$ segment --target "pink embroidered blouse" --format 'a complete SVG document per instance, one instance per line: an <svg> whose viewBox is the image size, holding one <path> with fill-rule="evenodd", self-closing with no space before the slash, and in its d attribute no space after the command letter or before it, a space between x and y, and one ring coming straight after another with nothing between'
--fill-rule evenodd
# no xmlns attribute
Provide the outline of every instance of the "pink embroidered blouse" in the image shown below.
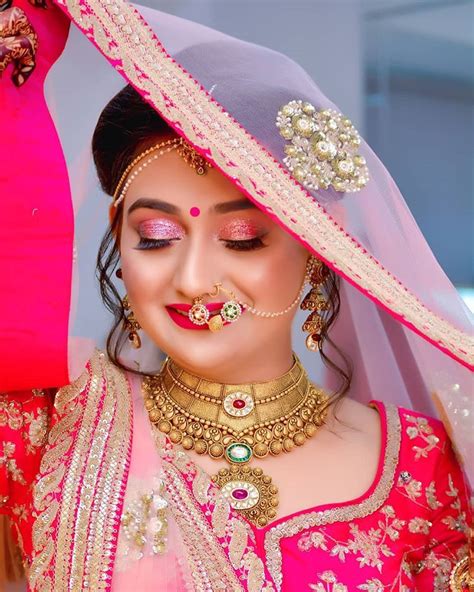
<svg viewBox="0 0 474 592"><path fill-rule="evenodd" d="M447 592L450 572L454 564L467 553L466 521L470 520L467 486L442 423L419 413L373 401L380 414L383 430L383 445L376 477L370 489L362 496L349 502L319 506L277 519L262 530L246 523L253 554L257 555L263 566L259 588L240 577L242 590L296 592L308 591L327 592L349 592L363 590L370 592ZM14 539L22 551L27 572L34 552L32 530L42 528L32 504L32 484L45 450L50 416L54 411L51 396L41 391L0 395L0 512L10 517ZM214 528L211 498L196 495L196 478L204 472L189 460L175 464L176 475L208 527ZM132 429L144 429L138 424L146 415L141 397L135 393ZM116 571L107 590L127 590ZM230 552L221 531L215 538L226 554ZM119 550L124 548L124 534L122 526L117 536ZM229 519L244 520L232 510L227 508ZM140 592L155 590L150 579L150 587L140 586ZM173 456L173 447L168 441L167 454ZM128 555L129 561L144 561ZM211 492L215 485L208 483Z"/></svg>

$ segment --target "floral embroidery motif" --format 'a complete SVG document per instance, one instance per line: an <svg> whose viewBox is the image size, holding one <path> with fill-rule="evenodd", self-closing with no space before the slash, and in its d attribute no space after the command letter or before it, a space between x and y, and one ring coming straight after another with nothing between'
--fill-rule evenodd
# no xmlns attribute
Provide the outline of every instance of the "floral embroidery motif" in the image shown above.
<svg viewBox="0 0 474 592"><path fill-rule="evenodd" d="M7 427L13 430L17 430L21 428L23 424L22 413L20 405L16 402L10 399L5 395L0 395L0 427Z"/></svg>
<svg viewBox="0 0 474 592"><path fill-rule="evenodd" d="M421 458L427 458L429 453L434 449L438 447L439 438L433 433L433 429L425 417L416 417L406 414L405 417L408 423L413 424L406 427L406 432L410 439L421 438L425 444L425 446L414 446L412 447L415 454L415 460L419 460Z"/></svg>
<svg viewBox="0 0 474 592"><path fill-rule="evenodd" d="M429 534L432 523L428 520L424 519L420 517L416 517L411 519L408 524L408 528L411 533Z"/></svg>
<svg viewBox="0 0 474 592"><path fill-rule="evenodd" d="M422 485L421 481L415 480L411 476L408 472L401 472L397 482L397 487L403 489L405 494L410 500L414 501L422 495L421 488L422 490Z"/></svg>
<svg viewBox="0 0 474 592"><path fill-rule="evenodd" d="M468 527L466 518L466 514L462 509L458 489L454 485L452 476L448 473L448 489L446 492L446 496L453 498L453 500L449 507L457 512L456 517L448 516L442 519L442 523L446 524L449 529L468 533Z"/></svg>
<svg viewBox="0 0 474 592"><path fill-rule="evenodd" d="M427 487L425 493L428 505L430 509L435 510L442 507L442 503L437 499L436 494L436 486L433 480Z"/></svg>
<svg viewBox="0 0 474 592"><path fill-rule="evenodd" d="M361 530L358 524L353 522L349 524L350 537L345 541L338 541L327 533L319 532L311 532L303 534L298 541L298 548L302 551L309 551L312 547L328 551L330 555L338 558L341 562L345 562L347 554L353 554L361 567L368 566L375 567L381 572L383 565L383 557L394 556L386 542L387 538L394 542L399 538L400 532L406 522L395 517L395 512L392 506L385 506L380 511L384 517L377 522L378 528L371 528L366 531Z"/></svg>
<svg viewBox="0 0 474 592"><path fill-rule="evenodd" d="M316 592L348 592L348 587L337 581L335 573L328 570L324 572L316 575L320 581L320 582L314 584L310 584L308 587Z"/></svg>
<svg viewBox="0 0 474 592"><path fill-rule="evenodd" d="M421 574L426 570L433 572L433 592L446 592L449 588L449 580L451 571L456 562L467 555L468 545L462 545L457 549L456 553L450 553L448 549L442 554L432 551L428 552L424 558L412 567L412 573Z"/></svg>
<svg viewBox="0 0 474 592"><path fill-rule="evenodd" d="M14 458L16 447L13 442L5 441L3 444L3 454L0 454L0 467L5 466L8 474L10 474L12 480L17 482L22 485L26 485L26 482L24 478L23 472L17 465L16 459Z"/></svg>
<svg viewBox="0 0 474 592"><path fill-rule="evenodd" d="M60 389L55 398L55 414L38 475L33 487L33 506L36 516L32 530L32 561L29 570L29 586L39 592L73 589L106 590L105 583L111 579L113 564L113 547L118 529L123 495L123 482L130 462L132 417L130 387L125 375L106 359L104 353L96 350L83 373L75 382ZM90 483L94 484L93 495L89 492ZM82 462L71 462L71 458L79 458ZM77 512L79 499L81 512Z"/></svg>
<svg viewBox="0 0 474 592"><path fill-rule="evenodd" d="M49 415L47 409L40 408L37 415L28 412L24 413L24 422L29 425L28 432L25 432L30 441L27 442L26 451L28 453L35 452L34 448L46 445L49 423Z"/></svg>
<svg viewBox="0 0 474 592"><path fill-rule="evenodd" d="M326 570L326 571L317 575L320 581L309 585L310 589L316 592L349 592L349 588L344 584L338 581L335 573L330 570ZM372 578L361 585L357 586L357 590L364 590L368 592L383 592L384 586L381 581L375 578Z"/></svg>
<svg viewBox="0 0 474 592"><path fill-rule="evenodd" d="M13 515L17 517L17 522L27 520L29 515L27 509L26 504L14 504L12 507L12 511Z"/></svg>

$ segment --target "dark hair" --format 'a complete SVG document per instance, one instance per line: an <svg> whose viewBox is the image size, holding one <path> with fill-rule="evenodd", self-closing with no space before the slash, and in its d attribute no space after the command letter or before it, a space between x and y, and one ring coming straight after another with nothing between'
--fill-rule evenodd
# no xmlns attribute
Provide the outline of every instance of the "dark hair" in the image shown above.
<svg viewBox="0 0 474 592"><path fill-rule="evenodd" d="M166 135L175 133L147 102L129 85L123 89L106 105L99 118L92 140L92 151L98 176L102 189L109 195L113 194L123 172L137 153ZM123 365L118 359L127 336L122 329L125 318L125 310L120 296L114 284L112 277L119 262L119 253L115 237L120 233L123 210L123 201L118 207L114 219L104 235L98 252L96 274L99 281L101 296L106 307L113 315L114 321L107 338L107 352L111 361L120 368L144 376L148 375L143 372ZM337 372L341 380L341 385L331 398L332 403L342 398L349 389L352 376L351 363L345 355L334 343L328 334L339 313L340 305L340 296L339 291L340 277L329 269L327 276L322 288L329 304L328 309L323 312L324 326L321 336L323 345L320 351L323 362L326 366ZM324 343L329 343L342 361L342 368L325 354Z"/></svg>

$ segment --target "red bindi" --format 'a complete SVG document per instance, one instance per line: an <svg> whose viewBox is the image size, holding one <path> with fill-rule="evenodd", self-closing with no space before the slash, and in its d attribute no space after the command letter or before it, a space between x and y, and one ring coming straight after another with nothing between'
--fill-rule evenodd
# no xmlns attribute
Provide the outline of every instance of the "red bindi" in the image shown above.
<svg viewBox="0 0 474 592"><path fill-rule="evenodd" d="M195 217L199 216L200 212L200 209L197 207L192 207L190 210L190 212L191 216Z"/></svg>

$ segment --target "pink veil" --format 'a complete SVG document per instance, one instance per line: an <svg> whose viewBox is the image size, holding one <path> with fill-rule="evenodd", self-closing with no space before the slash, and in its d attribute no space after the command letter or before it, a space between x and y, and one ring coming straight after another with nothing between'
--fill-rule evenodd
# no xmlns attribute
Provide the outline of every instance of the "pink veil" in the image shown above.
<svg viewBox="0 0 474 592"><path fill-rule="evenodd" d="M229 177L253 202L342 276L341 313L333 333L334 340L353 361L355 371L350 395L362 401L379 399L441 416L456 445L470 481L474 486L472 369L474 364L472 325L469 311L436 261L389 173L364 141L360 148L371 176L367 186L357 193L339 193L333 190L309 190L294 179L283 162L285 143L275 123L278 110L291 100L308 101L318 109L336 109L301 67L282 54L226 35L193 22L119 0L63 0L57 3L73 22L64 51L49 72L44 88L48 110L58 137L56 158L65 160L57 175L69 182L57 189L54 213L42 223L52 230L64 223L63 255L55 289L18 297L18 285L30 270L31 256L18 257L17 278L0 275L7 306L0 321L0 359L6 363L0 374L0 390L60 386L78 377L95 344L102 345L109 323L93 283L93 267L99 239L105 228L109 198L100 194L90 155L90 141L97 118L105 105L128 81L183 136ZM295 322L295 349L314 378L331 388L331 379L316 363L315 356L306 352L299 328L304 317L300 312ZM129 361L149 370L158 370L161 354L147 340L142 350L123 353ZM22 196L26 217L36 205L32 193ZM28 304L39 312L23 324L23 309ZM55 310L48 318L50 333L44 331L43 311ZM9 269L6 257L0 264ZM53 344L50 335L59 336Z"/></svg>

